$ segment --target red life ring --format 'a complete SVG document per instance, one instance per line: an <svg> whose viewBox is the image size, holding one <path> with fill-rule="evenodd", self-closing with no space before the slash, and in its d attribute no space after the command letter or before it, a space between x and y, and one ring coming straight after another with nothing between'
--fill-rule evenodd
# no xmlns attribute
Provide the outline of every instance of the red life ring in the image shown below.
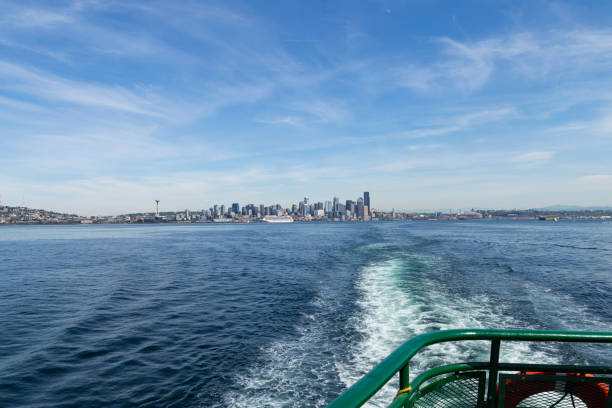
<svg viewBox="0 0 612 408"><path fill-rule="evenodd" d="M506 387L505 408L515 408L520 402L529 397L544 392L555 391L556 384L555 381L541 381L517 379L506 379ZM568 383L569 384L576 384L571 387L571 394L581 399L588 408L605 408L609 390L609 387L603 383L586 382L578 383ZM558 373L546 372L525 372L526 375L555 375ZM579 376L594 377L592 374L568 373L567 376Z"/></svg>

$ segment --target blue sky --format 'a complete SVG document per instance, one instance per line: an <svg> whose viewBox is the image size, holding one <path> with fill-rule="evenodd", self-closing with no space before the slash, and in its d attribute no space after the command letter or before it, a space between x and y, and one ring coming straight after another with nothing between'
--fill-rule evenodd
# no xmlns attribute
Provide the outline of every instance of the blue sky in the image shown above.
<svg viewBox="0 0 612 408"><path fill-rule="evenodd" d="M41 2L0 2L0 199L3 203L87 214L111 214L152 209L155 198L165 210L209 208L213 203L289 204L307 196L316 201L355 198L366 190L371 191L373 207L385 209L492 208L536 207L555 204L612 205L612 2L486 1L379 1L125 2L103 1Z"/></svg>

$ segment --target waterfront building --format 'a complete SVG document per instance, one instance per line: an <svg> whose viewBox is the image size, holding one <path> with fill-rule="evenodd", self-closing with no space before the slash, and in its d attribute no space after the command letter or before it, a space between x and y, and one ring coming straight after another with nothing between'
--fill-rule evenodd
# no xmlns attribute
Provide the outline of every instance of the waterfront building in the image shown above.
<svg viewBox="0 0 612 408"><path fill-rule="evenodd" d="M371 209L370 197L370 193L368 192L364 192L364 206L366 206L368 207L366 208ZM369 210L367 214L370 215L370 214Z"/></svg>

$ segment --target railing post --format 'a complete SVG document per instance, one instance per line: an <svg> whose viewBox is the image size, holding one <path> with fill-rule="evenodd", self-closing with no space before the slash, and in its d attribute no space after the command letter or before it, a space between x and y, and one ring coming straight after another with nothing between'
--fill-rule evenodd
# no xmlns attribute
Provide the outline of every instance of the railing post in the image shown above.
<svg viewBox="0 0 612 408"><path fill-rule="evenodd" d="M405 366L400 369L399 374L399 390L402 390L408 388L410 383L409 372L409 364L408 362ZM407 401L404 405L405 408L408 408L408 403Z"/></svg>
<svg viewBox="0 0 612 408"><path fill-rule="evenodd" d="M497 380L500 348L500 339L494 339L491 343L491 349L490 360L488 385L487 400L486 408L492 408L496 407Z"/></svg>

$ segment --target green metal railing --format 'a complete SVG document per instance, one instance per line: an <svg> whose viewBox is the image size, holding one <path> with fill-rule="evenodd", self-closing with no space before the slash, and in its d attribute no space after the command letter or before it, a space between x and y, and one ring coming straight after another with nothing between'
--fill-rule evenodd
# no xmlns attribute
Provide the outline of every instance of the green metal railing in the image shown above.
<svg viewBox="0 0 612 408"><path fill-rule="evenodd" d="M479 401L479 406L495 406L496 392L499 371L545 371L599 374L612 374L612 367L590 366L581 366L503 363L499 362L500 347L501 341L557 342L612 343L612 332L584 332L482 329L459 329L431 332L414 337L401 346L330 404L327 408L341 408L360 407L366 402L395 375L399 373L399 389L403 391L390 403L389 407L408 407L426 391L419 388L425 383L435 377L445 374L483 370L488 372L487 395L485 401ZM421 374L410 383L409 361L422 349L432 344L466 340L487 340L492 343L489 362L459 363L433 368Z"/></svg>

